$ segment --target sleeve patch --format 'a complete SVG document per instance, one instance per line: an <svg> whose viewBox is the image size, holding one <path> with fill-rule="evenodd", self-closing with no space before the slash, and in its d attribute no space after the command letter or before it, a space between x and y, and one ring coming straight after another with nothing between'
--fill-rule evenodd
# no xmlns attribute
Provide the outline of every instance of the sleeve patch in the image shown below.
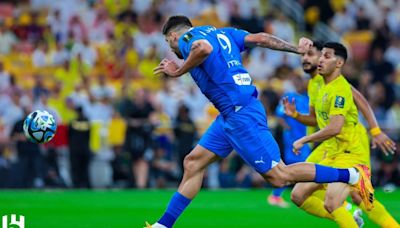
<svg viewBox="0 0 400 228"><path fill-rule="evenodd" d="M183 37L183 39L185 42L189 42L193 37L194 36L190 33L186 33Z"/></svg>
<svg viewBox="0 0 400 228"><path fill-rule="evenodd" d="M334 107L337 108L344 108L345 100L345 98L341 96L336 96Z"/></svg>

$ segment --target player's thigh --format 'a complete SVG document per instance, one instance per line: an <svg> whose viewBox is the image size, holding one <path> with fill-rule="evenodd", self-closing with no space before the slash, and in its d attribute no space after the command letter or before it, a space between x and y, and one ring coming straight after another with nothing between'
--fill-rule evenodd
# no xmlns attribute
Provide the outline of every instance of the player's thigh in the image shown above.
<svg viewBox="0 0 400 228"><path fill-rule="evenodd" d="M311 182L306 182L302 183L296 183L291 193L291 199L296 205L301 206L308 197L309 197L315 192L321 189L323 189L323 185Z"/></svg>
<svg viewBox="0 0 400 228"><path fill-rule="evenodd" d="M231 142L233 147L244 161L258 172L261 174L265 173L269 171L281 161L279 146L266 126L263 126L255 123L242 130L238 131L234 133L235 137L231 137Z"/></svg>
<svg viewBox="0 0 400 228"><path fill-rule="evenodd" d="M231 144L235 150L244 160L248 164L261 174L265 173L278 164L281 160L279 147L268 128L264 109L261 103L257 101L248 106L245 107L237 113L230 117L228 119L225 126L225 131Z"/></svg>
<svg viewBox="0 0 400 228"><path fill-rule="evenodd" d="M346 199L350 192L350 187L348 184L344 183L331 183L327 185L327 189L325 199L325 207L329 212L333 212L336 209L343 205L343 203Z"/></svg>

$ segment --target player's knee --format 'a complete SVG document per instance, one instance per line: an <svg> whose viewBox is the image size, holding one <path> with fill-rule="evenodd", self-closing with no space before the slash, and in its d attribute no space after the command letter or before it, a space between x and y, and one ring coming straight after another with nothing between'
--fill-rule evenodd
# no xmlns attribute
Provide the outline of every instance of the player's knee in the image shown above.
<svg viewBox="0 0 400 228"><path fill-rule="evenodd" d="M184 171L184 172L189 174L190 173L195 173L200 170L200 167L197 161L197 157L190 154L188 154L184 159L183 163Z"/></svg>
<svg viewBox="0 0 400 228"><path fill-rule="evenodd" d="M298 190L294 189L293 190L291 193L291 201L299 207L304 203L304 196L305 194Z"/></svg>
<svg viewBox="0 0 400 228"><path fill-rule="evenodd" d="M324 206L326 210L330 213L331 213L341 206L339 202L338 204L336 197L333 195L328 195L328 193L325 197Z"/></svg>

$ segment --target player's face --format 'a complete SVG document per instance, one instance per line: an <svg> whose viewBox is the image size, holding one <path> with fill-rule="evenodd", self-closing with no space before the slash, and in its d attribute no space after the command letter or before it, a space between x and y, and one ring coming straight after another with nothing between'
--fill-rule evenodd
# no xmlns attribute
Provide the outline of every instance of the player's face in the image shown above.
<svg viewBox="0 0 400 228"><path fill-rule="evenodd" d="M180 51L178 46L178 42L179 38L177 33L175 32L169 32L165 37L166 42L167 42L171 49L177 56L179 59L183 59L183 57Z"/></svg>
<svg viewBox="0 0 400 228"><path fill-rule="evenodd" d="M315 47L311 47L306 53L302 55L302 65L304 72L309 73L311 73L317 70L320 54L321 54L319 50Z"/></svg>
<svg viewBox="0 0 400 228"><path fill-rule="evenodd" d="M321 55L319 59L318 69L319 73L323 76L332 74L337 67L338 60L339 60L337 56L335 55L334 50L335 49L329 48L323 48L321 52Z"/></svg>

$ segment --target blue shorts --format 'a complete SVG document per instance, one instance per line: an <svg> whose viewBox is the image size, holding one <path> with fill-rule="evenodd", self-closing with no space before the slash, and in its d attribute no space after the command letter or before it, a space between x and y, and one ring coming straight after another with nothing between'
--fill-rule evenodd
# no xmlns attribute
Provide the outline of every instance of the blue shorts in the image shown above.
<svg viewBox="0 0 400 228"><path fill-rule="evenodd" d="M224 158L229 155L233 148L242 158L246 163L254 168L258 173L265 173L279 163L281 159L278 145L269 130L267 124L266 114L263 106L261 102L255 98L247 105L243 107L237 112L232 112L229 116L225 117L219 115L200 140L199 145L214 153L220 157Z"/></svg>

